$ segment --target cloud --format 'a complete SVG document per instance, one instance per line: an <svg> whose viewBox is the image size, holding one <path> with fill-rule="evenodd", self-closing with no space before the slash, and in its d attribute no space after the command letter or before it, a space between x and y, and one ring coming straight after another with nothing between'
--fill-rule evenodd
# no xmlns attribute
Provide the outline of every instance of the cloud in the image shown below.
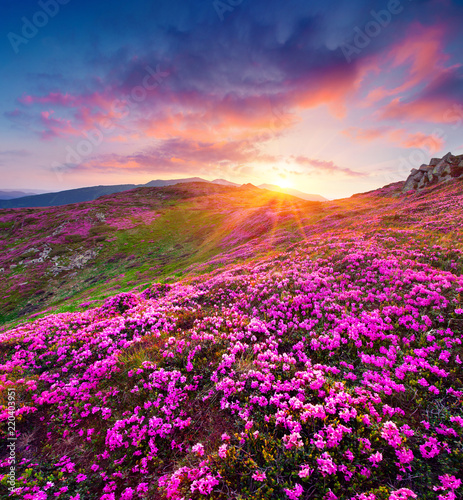
<svg viewBox="0 0 463 500"><path fill-rule="evenodd" d="M21 149L19 150L6 150L0 151L0 156L7 156L24 157L29 156L33 153L25 149Z"/></svg>
<svg viewBox="0 0 463 500"><path fill-rule="evenodd" d="M116 171L125 170L141 172L156 172L160 173L171 172L193 172L221 170L256 163L270 163L278 161L277 157L261 152L259 145L265 142L266 136L236 141L208 142L175 138L161 141L155 146L134 154L124 155L115 154L101 155L92 160L74 167L73 169L109 171Z"/></svg>
<svg viewBox="0 0 463 500"><path fill-rule="evenodd" d="M380 119L396 120L401 121L419 121L435 123L454 123L463 117L463 65L456 65L439 73L434 77L431 76L431 81L419 92L409 98L398 97L394 99L379 111L378 115Z"/></svg>
<svg viewBox="0 0 463 500"><path fill-rule="evenodd" d="M351 127L343 131L344 135L361 142L369 142L382 139L392 144L407 148L427 149L432 153L439 151L443 148L444 142L442 138L431 134L426 134L421 132L413 133L407 132L404 128L396 129L391 126L381 126L383 127L362 129L357 127Z"/></svg>
<svg viewBox="0 0 463 500"><path fill-rule="evenodd" d="M331 161L322 160L310 158L305 156L291 156L292 160L297 164L304 167L313 167L313 170L308 173L313 173L318 175L327 173L331 174L338 173L351 177L364 177L368 175L363 172L356 171L346 167L341 167L335 164Z"/></svg>

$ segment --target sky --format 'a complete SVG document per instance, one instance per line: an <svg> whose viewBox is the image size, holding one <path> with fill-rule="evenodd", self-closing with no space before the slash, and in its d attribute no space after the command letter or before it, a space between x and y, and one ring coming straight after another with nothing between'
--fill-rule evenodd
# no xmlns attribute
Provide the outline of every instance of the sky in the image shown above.
<svg viewBox="0 0 463 500"><path fill-rule="evenodd" d="M463 2L446 0L317 1L299 0L123 0L2 0L0 31L0 189L33 189L54 191L101 184L145 183L151 180L198 176L210 180L221 178L240 183L273 183L336 199L405 179L411 169L449 152L463 154Z"/></svg>

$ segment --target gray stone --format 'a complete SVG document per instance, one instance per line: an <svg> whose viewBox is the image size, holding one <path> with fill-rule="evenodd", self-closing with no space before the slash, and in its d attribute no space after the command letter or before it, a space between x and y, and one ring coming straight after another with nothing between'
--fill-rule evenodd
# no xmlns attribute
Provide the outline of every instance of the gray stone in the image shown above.
<svg viewBox="0 0 463 500"><path fill-rule="evenodd" d="M425 172L427 172L433 169L433 167L432 166L423 164L423 165L420 166L419 170Z"/></svg>
<svg viewBox="0 0 463 500"><path fill-rule="evenodd" d="M463 167L463 161L461 161L458 166L461 167Z"/></svg>
<svg viewBox="0 0 463 500"><path fill-rule="evenodd" d="M451 154L453 153L449 152L441 158L443 159L441 160L452 162L450 161L457 159Z"/></svg>
<svg viewBox="0 0 463 500"><path fill-rule="evenodd" d="M413 175L417 173L418 171L417 169L413 168L411 171L410 175Z"/></svg>
<svg viewBox="0 0 463 500"><path fill-rule="evenodd" d="M429 165L434 166L436 166L441 160L442 159L436 158L432 158L429 163Z"/></svg>
<svg viewBox="0 0 463 500"><path fill-rule="evenodd" d="M430 183L431 182L432 182L434 177L432 171L430 171L427 173L427 177Z"/></svg>
<svg viewBox="0 0 463 500"><path fill-rule="evenodd" d="M416 181L412 178L414 177L409 176L402 190L404 193L411 190L416 189Z"/></svg>
<svg viewBox="0 0 463 500"><path fill-rule="evenodd" d="M428 180L427 177L428 176L423 176L423 177L419 182L417 186L417 189L422 189L426 185Z"/></svg>

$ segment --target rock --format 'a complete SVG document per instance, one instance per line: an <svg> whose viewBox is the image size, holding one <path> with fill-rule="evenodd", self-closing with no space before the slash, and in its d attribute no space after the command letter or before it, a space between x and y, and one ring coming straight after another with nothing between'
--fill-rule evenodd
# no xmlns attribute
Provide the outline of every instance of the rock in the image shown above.
<svg viewBox="0 0 463 500"><path fill-rule="evenodd" d="M442 160L447 162L450 163L455 163L457 161L457 157L456 157L450 152L443 157L442 156Z"/></svg>
<svg viewBox="0 0 463 500"><path fill-rule="evenodd" d="M417 186L417 189L421 189L425 187L427 183L427 176L423 176L421 180L419 182Z"/></svg>
<svg viewBox="0 0 463 500"><path fill-rule="evenodd" d="M408 192L408 191L416 189L416 186L417 184L413 177L410 176L407 180L402 190L404 192Z"/></svg>
<svg viewBox="0 0 463 500"><path fill-rule="evenodd" d="M441 182L447 182L456 178L463 178L463 155L455 156L449 152L442 158L433 158L430 160L429 165L423 164L417 169L412 169L403 187L402 192L406 192L415 189L419 190L436 183Z"/></svg>

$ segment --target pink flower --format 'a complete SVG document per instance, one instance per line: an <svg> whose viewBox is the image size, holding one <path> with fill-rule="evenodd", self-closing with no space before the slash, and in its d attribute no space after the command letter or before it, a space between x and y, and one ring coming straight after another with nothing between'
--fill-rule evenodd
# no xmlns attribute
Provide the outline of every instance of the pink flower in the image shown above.
<svg viewBox="0 0 463 500"><path fill-rule="evenodd" d="M389 445L393 446L394 448L398 447L401 443L401 439L398 428L397 428L396 424L391 421L388 421L383 424L383 428L381 432L381 436L387 441Z"/></svg>
<svg viewBox="0 0 463 500"><path fill-rule="evenodd" d="M321 457L316 459L319 469L323 476L330 475L336 473L337 469L337 468L336 464L332 461L332 457L328 454L330 453L324 452Z"/></svg>
<svg viewBox="0 0 463 500"><path fill-rule="evenodd" d="M309 466L310 465L305 464L301 465L301 469L298 474L300 478L310 477L309 476L314 472L314 469L310 468Z"/></svg>
<svg viewBox="0 0 463 500"><path fill-rule="evenodd" d="M378 467L378 463L382 461L383 459L383 455L378 451L370 456L368 459L373 465L373 467Z"/></svg>
<svg viewBox="0 0 463 500"><path fill-rule="evenodd" d="M398 448L400 449L396 449L396 454L401 464L406 464L410 463L414 459L414 455L412 450L404 448Z"/></svg>
<svg viewBox="0 0 463 500"><path fill-rule="evenodd" d="M299 432L295 432L289 435L285 435L283 438L283 441L285 445L286 449L297 448L303 447L303 443L300 436Z"/></svg>
<svg viewBox="0 0 463 500"><path fill-rule="evenodd" d="M402 488L400 489L395 491L391 493L390 497L389 495L389 500L406 500L409 498L417 498L417 495L411 490L407 488Z"/></svg>
<svg viewBox="0 0 463 500"><path fill-rule="evenodd" d="M204 446L200 443L198 443L192 447L192 452L199 456L204 456Z"/></svg>
<svg viewBox="0 0 463 500"><path fill-rule="evenodd" d="M132 500L134 494L134 490L132 488L128 487L123 491L121 495L120 500Z"/></svg>
<svg viewBox="0 0 463 500"><path fill-rule="evenodd" d="M228 448L227 444L224 444L219 447L218 454L220 458L226 458L227 454L227 448Z"/></svg>
<svg viewBox="0 0 463 500"><path fill-rule="evenodd" d="M284 490L287 496L290 500L297 500L303 493L303 488L300 484L296 484L294 488L292 489L285 488Z"/></svg>
<svg viewBox="0 0 463 500"><path fill-rule="evenodd" d="M148 483L139 483L139 484L137 487L137 493L140 495L144 494L148 492Z"/></svg>
<svg viewBox="0 0 463 500"><path fill-rule="evenodd" d="M439 443L437 439L433 437L430 437L424 444L419 447L421 453L424 458L431 458L439 454L440 452L439 447Z"/></svg>
<svg viewBox="0 0 463 500"><path fill-rule="evenodd" d="M262 482L263 481L266 479L266 475L265 472L256 471L252 476L252 477L254 480Z"/></svg>
<svg viewBox="0 0 463 500"><path fill-rule="evenodd" d="M76 478L76 482L79 483L86 480L87 478L87 476L83 474L78 474Z"/></svg>

